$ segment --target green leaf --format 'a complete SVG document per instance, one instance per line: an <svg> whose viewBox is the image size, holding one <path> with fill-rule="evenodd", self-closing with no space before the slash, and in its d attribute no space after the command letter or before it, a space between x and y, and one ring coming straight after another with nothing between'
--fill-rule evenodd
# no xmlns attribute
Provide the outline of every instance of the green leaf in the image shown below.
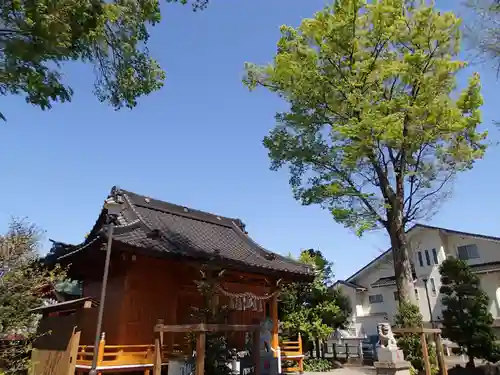
<svg viewBox="0 0 500 375"><path fill-rule="evenodd" d="M55 102L66 102L71 100L74 91L63 81L63 68L65 62L76 61L93 65L96 74L95 93L99 100L108 102L115 109L135 107L139 98L158 90L164 85L165 73L150 55L147 46L150 37L148 29L161 21L160 4L159 0L42 0L38 1L18 0L5 0L0 7L0 95L24 95L26 102L39 107L43 110L50 109ZM201 10L208 4L208 0L196 0L191 3L194 10ZM180 2L175 0L168 0L168 2ZM181 0L185 5L188 0Z"/></svg>
<svg viewBox="0 0 500 375"><path fill-rule="evenodd" d="M465 88L457 89L456 78L467 64L459 59L461 20L450 12L441 12L434 8L433 2L419 1L413 6L402 0L336 0L333 5L302 21L299 27L282 26L276 54L271 64L261 66L247 62L244 82L251 91L260 86L276 93L290 105L288 109L276 115L276 125L264 139L264 146L268 149L272 169L289 168L291 188L296 199L305 205L318 204L330 211L335 220L360 235L369 230L384 228L390 236L397 281L402 300L411 297L412 284L409 255L405 233L410 223L426 218L435 213L450 194L451 183L458 172L471 168L485 153L487 132L479 130L482 100L479 75L473 74Z"/></svg>
<svg viewBox="0 0 500 375"><path fill-rule="evenodd" d="M468 265L463 261L453 258L447 258L440 266L441 280L442 284L440 291L442 295L443 313L443 336L449 339L465 349L465 353L471 358L483 358L489 361L495 362L499 360L499 346L495 343L496 339L492 326L494 319L489 310L489 299L487 294L482 290L478 276L472 273Z"/></svg>

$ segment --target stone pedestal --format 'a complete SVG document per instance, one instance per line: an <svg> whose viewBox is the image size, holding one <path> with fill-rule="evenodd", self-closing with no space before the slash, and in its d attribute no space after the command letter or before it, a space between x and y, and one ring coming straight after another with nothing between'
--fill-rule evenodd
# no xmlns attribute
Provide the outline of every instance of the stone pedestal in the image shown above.
<svg viewBox="0 0 500 375"><path fill-rule="evenodd" d="M410 375L410 363L406 361L403 361L398 363L380 362L375 362L374 365L377 375Z"/></svg>
<svg viewBox="0 0 500 375"><path fill-rule="evenodd" d="M387 348L381 347L377 349L378 361L373 364L376 369L377 375L410 375L410 363L404 360L403 351L397 348Z"/></svg>
<svg viewBox="0 0 500 375"><path fill-rule="evenodd" d="M379 362L385 362L394 363L404 361L404 356L403 351L397 348L388 348L380 347L378 348L377 349L377 357Z"/></svg>

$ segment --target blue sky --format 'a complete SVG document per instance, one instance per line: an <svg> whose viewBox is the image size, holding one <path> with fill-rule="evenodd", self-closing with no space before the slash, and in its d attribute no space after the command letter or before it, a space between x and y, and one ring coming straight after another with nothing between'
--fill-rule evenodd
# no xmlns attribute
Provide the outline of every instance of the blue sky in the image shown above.
<svg viewBox="0 0 500 375"><path fill-rule="evenodd" d="M326 4L324 0L212 0L211 6L204 12L192 13L188 7L165 4L163 24L153 30L150 50L167 72L166 84L162 90L142 100L136 109L116 112L92 96L92 67L71 64L64 72L76 93L71 104L56 105L49 113L30 106L18 97L2 98L2 109L9 121L0 125L0 169L3 174L0 189L0 223L4 228L11 216L27 217L46 231L47 237L77 244L92 226L104 199L113 185L175 203L242 219L253 238L267 248L285 254L299 252L301 248L319 247L335 265L335 272L340 279L346 277L387 247L388 237L382 232L367 235L360 239L348 230L335 223L328 213L317 207L303 207L292 198L286 172L270 172L266 151L260 142L274 124L273 115L285 105L272 94L262 91L251 93L241 84L244 61L266 63L273 58L281 24L298 25L301 19L310 16ZM498 235L500 204L495 192L500 182L498 168L500 157L499 148L491 148L486 157L471 171L460 176L456 182L453 196L429 223L454 229ZM500 119L496 109L499 85L494 72L485 67L475 66L472 70L481 71L485 101L483 109L484 127L491 129L492 141L499 138L491 120ZM437 1L441 9L451 9L459 0Z"/></svg>

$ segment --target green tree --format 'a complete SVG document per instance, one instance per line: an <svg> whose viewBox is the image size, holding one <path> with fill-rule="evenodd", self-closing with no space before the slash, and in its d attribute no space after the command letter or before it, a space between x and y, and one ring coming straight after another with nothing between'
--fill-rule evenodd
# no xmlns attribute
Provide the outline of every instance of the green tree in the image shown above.
<svg viewBox="0 0 500 375"><path fill-rule="evenodd" d="M37 227L22 220L13 220L6 234L0 236L0 267L1 271L0 286L0 335L7 338L19 335L23 337L23 340L11 341L9 345L3 347L0 351L0 362L6 374L13 374L26 368L29 358L28 353L30 344L37 336L36 329L38 316L30 310L42 305L46 292L51 290L56 284L64 279L64 272L58 267L48 269L41 264L39 256L40 232Z"/></svg>
<svg viewBox="0 0 500 375"><path fill-rule="evenodd" d="M165 76L156 61L150 57L147 47L149 36L148 27L157 24L161 19L159 0L18 0L5 0L0 6L0 95L16 94L25 96L27 102L45 109L50 109L53 102L65 102L71 100L73 90L63 82L62 71L62 63L69 61L76 61L93 64L96 72L95 93L100 101L107 101L116 109L136 106L138 98L159 89ZM208 0L195 0L191 3L196 11L207 5ZM178 2L186 4L189 0L167 0L167 2ZM6 118L0 111L0 118Z"/></svg>
<svg viewBox="0 0 500 375"><path fill-rule="evenodd" d="M319 357L320 342L328 337L336 328L344 327L351 312L351 308L348 299L332 286L333 275L331 263L317 250L309 249L301 252L299 260L304 263L311 265L315 271L315 278L310 284L294 283L286 285L280 294L279 307L279 316L284 328L295 334L300 333L306 342L316 342L317 357Z"/></svg>
<svg viewBox="0 0 500 375"><path fill-rule="evenodd" d="M443 296L442 300L443 306L442 320L443 327L442 331L443 336L456 343L465 350L465 354L469 357L469 366L474 366L474 358L482 358L496 362L500 359L498 347L495 343L496 338L492 328L493 318L489 310L489 299L487 295L481 288L479 278L473 274L466 263L459 259L449 258L440 265L441 280L442 284L440 291Z"/></svg>
<svg viewBox="0 0 500 375"><path fill-rule="evenodd" d="M456 93L456 76L467 64L458 59L460 44L459 19L452 13L439 12L422 1L416 6L404 5L404 0L336 0L333 5L317 13L310 19L304 19L299 27L281 26L281 36L273 63L263 66L247 63L244 81L251 90L261 85L276 93L290 104L290 109L276 115L277 125L264 140L274 170L288 165L291 176L290 181L295 197L305 205L320 204L331 212L336 221L359 233L383 227L390 236L399 301L414 300L411 265L405 230L411 222L432 214L450 191L446 188L457 172L470 168L484 153L486 132L479 132L481 98L479 76L474 73L465 89Z"/></svg>

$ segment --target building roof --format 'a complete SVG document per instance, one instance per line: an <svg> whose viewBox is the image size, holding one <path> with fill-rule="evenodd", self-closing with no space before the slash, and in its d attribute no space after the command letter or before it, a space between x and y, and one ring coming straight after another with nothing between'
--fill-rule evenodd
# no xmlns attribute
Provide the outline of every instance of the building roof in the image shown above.
<svg viewBox="0 0 500 375"><path fill-rule="evenodd" d="M477 264L469 265L470 270L475 273L486 273L500 270L500 261L492 261L494 262L489 262Z"/></svg>
<svg viewBox="0 0 500 375"><path fill-rule="evenodd" d="M43 306L31 310L29 311L44 314L48 313L75 310L86 307L90 308L91 307L95 307L99 306L99 302L89 297L80 298L71 300L57 303Z"/></svg>
<svg viewBox="0 0 500 375"><path fill-rule="evenodd" d="M459 231L447 228L440 227L423 224L416 224L406 231L407 234L414 231L418 229L425 229L436 230L441 231L446 233L470 237L478 239L486 240L491 241L496 241L500 242L500 237L485 235L476 233ZM358 275L372 266L376 264L387 255L391 253L391 248L389 248L374 259L344 280L348 282L353 282Z"/></svg>
<svg viewBox="0 0 500 375"><path fill-rule="evenodd" d="M358 284L352 282L348 282L343 280L338 280L334 283L333 287L334 287L338 284L344 285L348 287L356 289L356 290L365 291L367 290L367 288Z"/></svg>
<svg viewBox="0 0 500 375"><path fill-rule="evenodd" d="M154 199L114 187L109 195L116 200L123 203L121 212L118 217L112 240L137 248L151 250L159 253L179 256L202 260L222 260L228 266L242 266L246 268L250 267L266 273L272 271L311 278L314 270L303 264L265 249L252 240L248 235L241 220L222 216ZM83 250L98 237L103 238L106 234L104 228L105 209L103 210L90 234L82 245L77 247L59 246L65 249L59 258L63 258Z"/></svg>
<svg viewBox="0 0 500 375"><path fill-rule="evenodd" d="M391 276L387 277L383 277L378 279L370 285L372 288L376 287L380 287L396 285L396 277L394 276ZM417 278L417 276L415 272L413 272L412 276L415 281Z"/></svg>

